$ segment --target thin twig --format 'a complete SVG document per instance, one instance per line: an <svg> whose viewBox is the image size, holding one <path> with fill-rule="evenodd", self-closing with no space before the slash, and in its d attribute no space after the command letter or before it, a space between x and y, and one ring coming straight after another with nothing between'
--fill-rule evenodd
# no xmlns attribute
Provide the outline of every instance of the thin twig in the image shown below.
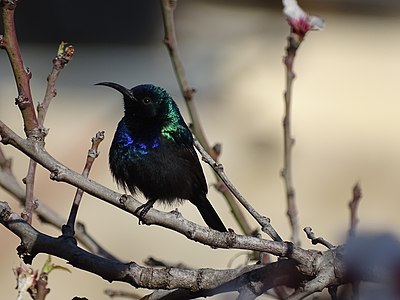
<svg viewBox="0 0 400 300"><path fill-rule="evenodd" d="M24 184L26 185L25 194L25 206L23 211L21 215L30 225L32 222L32 217L33 213L36 209L38 206L37 199L34 198L34 188L36 169L37 164L34 160L30 159L29 164L27 176L23 179Z"/></svg>
<svg viewBox="0 0 400 300"><path fill-rule="evenodd" d="M325 238L319 237L315 237L315 235L311 227L306 227L305 226L304 231L306 234L308 239L310 239L313 245L320 244L321 244L328 248L329 249L333 249L334 247L335 246L324 239Z"/></svg>
<svg viewBox="0 0 400 300"><path fill-rule="evenodd" d="M284 94L285 109L285 113L283 121L284 137L284 165L281 174L284 180L287 204L287 213L291 227L292 232L292 236L291 240L297 245L300 245L300 239L299 230L300 230L298 218L298 212L295 197L295 190L293 185L292 172L293 172L292 165L292 151L294 143L294 139L291 132L291 117L292 87L295 76L293 69L293 64L297 50L300 44L299 40L294 38L292 32L288 38L288 44L286 48L286 55L284 58L284 63L286 67L286 90Z"/></svg>
<svg viewBox="0 0 400 300"><path fill-rule="evenodd" d="M32 75L29 70L25 69L15 29L14 14L17 5L17 1L7 0L1 0L1 6L3 19L4 35L0 37L0 46L5 49L8 55L13 71L18 91L18 96L16 99L16 103L20 109L24 120L24 129L27 136L43 141L47 131L43 127L44 118L52 97L54 97L53 88L58 75L54 76L49 76L50 80L47 89L43 109L39 110L38 106L39 121L34 110L30 86L30 80ZM36 199L33 198L34 190L34 185L36 169L36 162L31 160L29 164L27 175L24 180L26 187L25 207L22 216L31 224L33 211L37 206ZM60 65L60 61L53 61L53 70ZM70 57L67 55L72 53L69 49L63 57ZM62 67L66 64L62 62ZM60 48L58 54L60 56Z"/></svg>
<svg viewBox="0 0 400 300"><path fill-rule="evenodd" d="M353 188L352 193L352 198L349 203L350 215L350 227L349 229L348 236L351 237L355 235L356 228L359 221L357 214L358 206L362 196L362 192L359 183L356 183Z"/></svg>
<svg viewBox="0 0 400 300"><path fill-rule="evenodd" d="M10 172L11 174L11 164L12 160L11 159L7 159L1 147L0 148L0 169L5 171L6 172Z"/></svg>
<svg viewBox="0 0 400 300"><path fill-rule="evenodd" d="M73 237L75 233L75 224L78 211L79 207L84 191L78 188L76 192L70 212L67 223L66 225L62 227L63 235L66 236ZM82 175L87 178L89 174L95 159L98 157L99 153L98 148L100 144L104 139L104 131L99 131L92 139L92 143L91 147L88 151L86 162L83 170Z"/></svg>
<svg viewBox="0 0 400 300"><path fill-rule="evenodd" d="M320 17L308 15L298 4L296 0L291 1L282 1L284 7L283 12L287 20L290 27L290 33L287 39L287 45L285 49L286 53L284 58L284 62L286 69L286 89L284 95L285 109L285 113L283 121L284 137L284 165L281 174L284 180L286 192L287 206L287 213L292 231L292 240L295 244L300 245L300 231L298 217L298 212L295 197L295 190L293 185L292 172L292 151L295 139L292 136L291 130L292 88L295 75L293 68L295 57L298 49L307 34L310 30L322 30L325 25L324 20Z"/></svg>
<svg viewBox="0 0 400 300"><path fill-rule="evenodd" d="M237 199L244 207L253 217L260 225L263 231L267 233L274 241L282 241L282 239L272 226L270 223L270 219L263 216L258 213L251 205L241 194L228 178L224 172L222 164L216 162L207 152L197 140L195 140L195 146L202 156L203 160L209 164L214 170L218 175L227 187Z"/></svg>
<svg viewBox="0 0 400 300"><path fill-rule="evenodd" d="M358 206L361 200L362 195L361 188L360 184L358 182L354 185L353 190L353 196L349 203L350 215L350 226L348 236L348 238L351 238L355 236L357 225L359 221L358 217L357 216ZM358 300L360 296L360 282L356 280L357 281L353 281L351 285L353 294L351 299L354 300Z"/></svg>
<svg viewBox="0 0 400 300"><path fill-rule="evenodd" d="M16 102L22 114L24 122L24 127L27 137L33 137L39 139L43 139L44 135L39 126L34 109L30 86L31 72L25 69L16 33L14 18L14 13L17 5L17 1L7 0L3 0L1 3L2 14L3 18L4 34L0 41L1 46L5 49L8 55L10 63L12 67L18 92L18 97L16 98ZM32 221L32 215L33 211L37 206L35 199L33 198L36 167L36 163L30 159L27 175L24 181L26 185L25 207L22 213L23 218L30 224Z"/></svg>
<svg viewBox="0 0 400 300"><path fill-rule="evenodd" d="M69 61L72 57L74 51L72 46L66 47L64 43L61 43L58 50L57 56L53 60L53 66L52 70L47 79L48 83L44 99L43 104L39 103L37 108L38 114L38 122L42 133L44 138L47 134L48 130L43 127L46 114L52 98L56 95L55 89L54 87L60 71ZM34 187L36 171L36 162L30 159L27 176L23 179L26 186L26 192L25 207L22 215L27 222L31 224L33 211L38 207L37 199L34 198Z"/></svg>
<svg viewBox="0 0 400 300"><path fill-rule="evenodd" d="M4 154L0 146L0 187L12 195L22 205L24 205L25 197L25 191L20 185L12 172L11 165L11 159L7 159ZM75 230L75 238L87 249L92 253L110 259L118 260L116 257L102 247L87 231L83 223L78 220ZM40 204L35 211L40 221L46 224L52 225L56 228L61 229L64 224L67 221L44 203L40 201Z"/></svg>
<svg viewBox="0 0 400 300"><path fill-rule="evenodd" d="M180 263L173 263L167 262L163 260L157 259L153 257L148 257L144 262L145 265L151 267L170 267L181 268L190 269L193 267L190 267L184 264Z"/></svg>
<svg viewBox="0 0 400 300"><path fill-rule="evenodd" d="M177 5L177 0L161 0L161 2L165 32L164 43L167 47L178 82L180 88L187 105L191 120L192 120L193 130L198 139L208 145L197 111L193 97L195 89L189 87L186 77L183 63L180 57L175 30L174 17L174 11Z"/></svg>
<svg viewBox="0 0 400 300"><path fill-rule="evenodd" d="M241 256L245 256L245 263L244 261L243 265L248 265L250 261L250 252L248 253L244 252L240 252L232 256L229 260L227 264L227 267L230 268L233 266L234 261L240 257ZM251 253L253 253L252 251ZM261 251L260 253L262 253Z"/></svg>
<svg viewBox="0 0 400 300"><path fill-rule="evenodd" d="M14 20L14 13L18 2L14 0L1 0L1 6L3 21L4 35L0 37L0 46L6 50L9 58L15 79L18 92L18 96L16 99L16 103L21 111L24 123L24 129L27 137L41 138L41 134L39 129L39 125L37 120L31 93L30 84L31 75L30 71L25 69L19 45L17 38Z"/></svg>
<svg viewBox="0 0 400 300"><path fill-rule="evenodd" d="M32 220L32 215L34 211L37 207L38 206L37 201L34 197L34 188L36 169L36 162L32 160L29 160L29 162L28 171L26 176L23 180L26 186L25 191L25 206L23 211L21 215L27 222L31 224Z"/></svg>
<svg viewBox="0 0 400 300"><path fill-rule="evenodd" d="M43 127L45 118L50 104L52 99L56 96L57 92L55 86L59 75L61 71L68 63L72 59L74 52L74 47L67 43L61 42L58 49L57 54L52 62L52 69L50 73L47 78L47 86L43 102L38 104L37 108L38 114L38 120L39 124Z"/></svg>
<svg viewBox="0 0 400 300"><path fill-rule="evenodd" d="M105 291L104 289L104 293L111 298L117 297L133 299L141 299L142 297L142 296L136 293L119 290L106 289Z"/></svg>
<svg viewBox="0 0 400 300"><path fill-rule="evenodd" d="M192 123L192 129L195 135L201 144L212 157L216 161L219 155L218 151L214 151L208 142L203 130L201 124L193 98L194 89L189 87L186 77L183 63L180 57L176 37L174 19L174 11L177 5L177 0L160 0L161 4L165 34L164 43L168 50L175 73L181 92L185 100ZM244 234L251 235L253 231L247 221L242 211L232 195L227 190L219 189L219 190L225 198L231 209L233 215ZM216 185L220 186L220 181L216 173L214 178L218 181Z"/></svg>

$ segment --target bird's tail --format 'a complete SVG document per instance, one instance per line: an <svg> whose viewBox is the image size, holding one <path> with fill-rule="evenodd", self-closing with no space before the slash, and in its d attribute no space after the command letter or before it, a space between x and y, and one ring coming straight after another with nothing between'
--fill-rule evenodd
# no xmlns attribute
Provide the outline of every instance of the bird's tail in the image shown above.
<svg viewBox="0 0 400 300"><path fill-rule="evenodd" d="M222 232L226 232L227 230L217 213L205 195L204 195L191 202L196 206L205 222L209 227L215 230Z"/></svg>

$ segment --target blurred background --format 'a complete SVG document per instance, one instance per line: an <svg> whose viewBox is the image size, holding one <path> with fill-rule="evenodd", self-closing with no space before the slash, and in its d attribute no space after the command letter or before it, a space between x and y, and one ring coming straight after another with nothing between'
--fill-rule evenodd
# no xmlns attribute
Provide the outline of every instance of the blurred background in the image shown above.
<svg viewBox="0 0 400 300"><path fill-rule="evenodd" d="M400 5L398 1L325 0L299 2L305 10L326 20L326 29L321 32L310 32L299 50L295 65L296 76L293 99L293 133L296 140L293 155L294 182L301 227L311 226L317 234L335 244L343 243L348 229L349 219L348 205L353 185L358 181L364 194L359 209L361 231L375 232L390 231L398 236L400 201L398 187L400 180L400 105L399 97ZM283 55L289 28L281 12L280 1L193 1L179 1L176 13L176 23L179 46L190 85L197 89L195 100L209 140L224 145L221 160L228 175L242 193L260 213L271 218L273 226L286 240L290 238L283 184L280 174L283 161L282 127L284 78ZM116 189L108 169L108 150L116 125L123 113L121 97L111 89L92 86L99 81L114 81L129 87L147 82L163 86L174 96L188 122L187 112L175 78L167 51L162 43L163 35L162 18L158 1L96 1L95 5L78 1L19 1L16 13L17 30L25 63L32 73L31 87L36 103L42 101L51 64L60 41L67 41L75 45L75 56L62 73L57 83L58 94L51 105L44 125L50 129L46 142L47 150L57 159L78 172L82 171L91 137L99 130L105 130L106 137L100 148L101 153L92 169L91 178L108 187ZM86 194L79 212L79 218L103 246L122 260L141 263L149 256L195 267L227 268L229 263L237 267L245 262L244 256L233 258L241 251L213 249L190 241L178 234L155 226L139 226L137 219ZM90 299L109 299L102 291L107 288L134 290L126 284L109 283L96 276L69 266L73 274L57 271L51 274L49 285L51 292L47 299L71 299L75 296L84 296ZM23 131L20 112L13 102L17 94L6 52L0 51L0 119L22 136ZM49 172L38 167L35 196L66 218L75 192L73 187L49 180ZM1 299L16 299L15 279L11 269L20 263L15 251L20 240L0 226L0 281ZM209 198L226 225L240 232L222 197L210 187ZM2 149L13 159L13 170L19 181L26 175L28 159L9 146ZM186 218L204 224L196 209L188 203L178 207ZM12 196L0 190L0 201L7 201L16 212L22 211ZM57 237L61 232L49 226L43 226L36 218L33 224L42 231ZM33 268L40 269L46 256L41 254L34 261ZM304 236L302 247L316 249ZM213 178L208 166L204 166L211 187ZM217 299L232 299L236 294L226 294ZM68 266L64 261L54 258L57 264ZM255 229L257 224L246 214ZM143 294L150 292L142 289L137 292Z"/></svg>

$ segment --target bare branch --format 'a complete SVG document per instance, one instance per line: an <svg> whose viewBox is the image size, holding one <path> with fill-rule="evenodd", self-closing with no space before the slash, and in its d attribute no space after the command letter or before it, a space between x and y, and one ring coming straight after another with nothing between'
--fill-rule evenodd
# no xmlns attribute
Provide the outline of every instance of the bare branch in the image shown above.
<svg viewBox="0 0 400 300"><path fill-rule="evenodd" d="M16 34L14 19L14 12L18 1L2 0L2 10L4 30L4 35L1 39L1 46L6 50L13 70L18 92L18 96L16 100L22 114L24 122L24 128L27 136L37 139L43 140L48 131L43 128L44 118L51 100L55 94L53 91L58 74L49 74L49 84L47 88L44 105L38 107L39 119L37 119L34 109L30 86L29 82L31 77L31 72L25 69ZM37 201L34 197L34 187L36 168L36 162L30 160L27 175L24 180L26 186L25 207L22 216L26 219L28 223L32 223L32 213L37 207ZM53 60L53 72L58 66L58 69L62 68L68 60L61 57L63 60L62 64L59 60ZM71 53L71 51L66 52Z"/></svg>
<svg viewBox="0 0 400 300"><path fill-rule="evenodd" d="M353 188L352 193L352 198L349 203L350 215L350 227L349 229L348 236L351 237L355 235L356 228L359 221L357 214L358 206L362 196L362 192L359 183L356 183Z"/></svg>
<svg viewBox="0 0 400 300"><path fill-rule="evenodd" d="M181 263L172 263L160 260L153 257L148 257L144 262L144 263L146 266L155 267L172 267L181 268L190 269L192 268L188 266Z"/></svg>
<svg viewBox="0 0 400 300"><path fill-rule="evenodd" d="M37 163L33 160L30 160L29 163L28 171L27 175L23 180L26 186L25 199L25 207L22 213L22 217L30 224L32 223L32 215L34 211L38 206L37 198L36 200L34 197L34 187L36 168Z"/></svg>
<svg viewBox="0 0 400 300"><path fill-rule="evenodd" d="M14 13L17 5L17 1L9 0L1 0L1 7L3 20L4 34L0 40L1 47L5 49L8 55L14 75L18 91L18 96L16 99L16 103L21 111L24 122L24 129L27 137L44 138L40 131L38 122L36 116L31 93L30 84L31 74L29 70L25 69L19 45L17 38L14 20Z"/></svg>
<svg viewBox="0 0 400 300"><path fill-rule="evenodd" d="M52 99L56 95L55 86L56 81L60 72L69 61L72 57L74 50L72 46L68 46L67 47L65 43L61 43L58 50L57 56L53 60L53 68L47 79L48 83L43 103L41 104L39 103L37 108L38 114L38 122L42 132L43 138L48 134L48 130L43 127L46 114ZM36 161L30 160L28 171L27 175L24 182L26 185L26 193L25 208L23 214L30 224L32 220L32 212L38 207L37 200L38 199L34 199L34 185L36 169Z"/></svg>
<svg viewBox="0 0 400 300"><path fill-rule="evenodd" d="M232 232L223 233L198 225L183 218L181 214L175 210L169 213L164 212L151 208L145 218L147 224L156 224L173 230L182 234L190 239L213 247L222 248L233 248L266 252L278 256L284 256L288 255L292 258L302 262L307 265L313 260L313 257L317 252L306 250L296 247L290 242L278 242L270 241L250 236L238 235ZM138 217L138 213L135 214L136 209L142 204L131 196L119 194L85 177L70 169L54 159L43 147L41 143L28 139L23 139L16 134L0 120L0 134L3 143L8 143L24 153L28 156L36 161L51 172L51 179L68 183L79 188L92 195L133 215Z"/></svg>
<svg viewBox="0 0 400 300"><path fill-rule="evenodd" d="M79 207L84 191L78 188L76 192L70 212L68 220L66 225L62 227L63 234L70 237L73 237L75 233L75 224L78 211ZM98 157L99 153L98 148L100 144L104 138L104 131L99 131L92 139L92 143L91 147L88 151L88 153L86 161L82 175L87 178L89 174L95 159Z"/></svg>
<svg viewBox="0 0 400 300"><path fill-rule="evenodd" d="M0 146L0 169L11 173L11 164L12 160L11 159L7 159L3 152L2 148Z"/></svg>
<svg viewBox="0 0 400 300"><path fill-rule="evenodd" d="M138 294L133 292L130 292L119 290L106 289L104 292L105 294L111 298L117 297L133 299L140 299L143 297Z"/></svg>
<svg viewBox="0 0 400 300"><path fill-rule="evenodd" d="M11 170L11 159L6 159L0 146L0 186L6 191L15 197L21 205L24 205L25 197L25 192L16 179ZM92 253L99 255L106 258L117 259L107 251L87 232L83 222L78 222L75 231L75 238ZM61 229L66 220L60 216L60 215L50 208L45 203L41 202L35 211L41 221L57 228Z"/></svg>
<svg viewBox="0 0 400 300"><path fill-rule="evenodd" d="M156 300L174 300L197 299L201 297L206 297L225 292L232 291L232 285L237 287L234 290L243 291L242 296L247 294L260 295L271 289L278 286L286 286L294 288L300 285L299 284L305 277L299 273L293 261L289 260L283 260L281 261L269 264L259 269L249 272L243 273L243 275L214 289L206 290L202 290L194 293L187 290L179 289L172 291L158 290L150 295L149 299Z"/></svg>
<svg viewBox="0 0 400 300"><path fill-rule="evenodd" d="M165 32L164 43L168 50L178 83L187 105L190 116L193 126L193 130L198 139L203 143L208 144L203 130L201 124L194 101L192 101L194 89L189 87L185 72L184 66L179 54L175 30L174 17L174 11L177 5L177 0L161 0L161 4L163 16L164 28Z"/></svg>
<svg viewBox="0 0 400 300"><path fill-rule="evenodd" d="M195 135L201 144L216 162L221 151L215 151L209 144L202 128L200 120L193 98L194 89L189 87L186 77L183 63L180 57L176 37L174 19L174 11L177 5L177 0L160 0L161 4L163 19L165 33L164 42L168 50L175 73L176 77L189 112L192 123L192 129ZM222 193L231 209L232 213L245 235L251 235L253 231L244 216L242 211L232 195L228 191L220 189L219 191ZM221 182L216 173L217 187Z"/></svg>
<svg viewBox="0 0 400 300"><path fill-rule="evenodd" d="M295 139L292 137L291 128L291 116L292 88L295 75L293 68L295 58L298 49L304 39L305 35L311 30L322 30L325 25L324 20L320 17L308 15L298 4L296 0L287 1L283 0L283 12L287 20L290 27L290 33L287 39L287 47L285 48L286 54L284 58L284 62L286 69L286 89L284 94L285 106L285 113L283 121L284 137L284 165L281 174L284 180L286 192L287 204L287 213L292 231L292 240L296 245L300 245L300 231L297 207L295 199L295 190L293 185L292 172L292 151Z"/></svg>
<svg viewBox="0 0 400 300"><path fill-rule="evenodd" d="M37 108L38 114L38 121L40 126L44 127L44 122L51 100L55 97L57 93L55 88L56 82L61 71L68 63L72 59L74 52L74 47L67 43L61 42L58 49L57 54L52 62L53 66L51 71L47 78L47 86L43 102L38 104Z"/></svg>
<svg viewBox="0 0 400 300"><path fill-rule="evenodd" d="M195 146L202 156L203 160L211 166L221 179L228 188L239 201L260 225L263 231L267 233L274 241L282 241L282 239L272 226L270 223L270 219L263 216L258 213L251 205L240 193L236 188L231 182L224 172L222 164L218 163L211 157L197 140L195 140Z"/></svg>
<svg viewBox="0 0 400 300"><path fill-rule="evenodd" d="M286 90L284 94L285 106L285 113L283 121L284 137L284 165L281 174L284 180L287 204L287 215L288 215L292 231L292 236L291 240L297 245L300 245L300 243L298 213L295 198L295 190L293 185L292 172L293 172L292 165L292 151L294 143L294 139L291 132L291 117L292 87L295 76L293 69L293 64L297 50L300 45L291 33L288 38L288 44L286 48L286 55L284 58L284 63L286 67Z"/></svg>
<svg viewBox="0 0 400 300"><path fill-rule="evenodd" d="M329 249L333 249L334 247L334 245L333 245L324 239L325 238L319 237L317 238L312 230L312 228L310 227L305 227L304 230L307 236L307 238L311 240L313 245L320 244L321 244L328 248Z"/></svg>
<svg viewBox="0 0 400 300"><path fill-rule="evenodd" d="M103 258L94 255L78 247L73 239L64 237L55 238L44 234L36 230L18 215L13 213L6 202L0 202L0 223L21 238L21 244L18 248L19 255L23 258L26 263L30 263L35 256L40 253L47 253L67 260L71 265L98 275L109 281L118 281L125 282L135 287L143 287L153 289L185 289L193 293L199 293L203 295L210 295L210 289L214 293L236 290L253 281L253 291L260 293L277 285L298 285L304 278L298 271L296 264L293 260L285 260L265 266L259 265L248 266L238 269L219 270L205 269L160 268L148 268L140 266L134 262L124 263Z"/></svg>
<svg viewBox="0 0 400 300"><path fill-rule="evenodd" d="M13 71L18 92L18 96L15 103L17 104L22 114L24 122L24 129L27 137L43 140L45 134L39 127L39 126L34 109L30 86L30 80L32 75L28 69L25 69L16 33L14 18L14 13L17 5L17 1L7 0L2 0L1 3L2 16L3 18L4 34L1 38L0 43L2 47L6 50ZM25 209L22 214L26 220L30 223L32 222L32 213L37 205L35 199L33 198L35 173L36 169L36 162L30 161L27 175L25 179L26 189Z"/></svg>

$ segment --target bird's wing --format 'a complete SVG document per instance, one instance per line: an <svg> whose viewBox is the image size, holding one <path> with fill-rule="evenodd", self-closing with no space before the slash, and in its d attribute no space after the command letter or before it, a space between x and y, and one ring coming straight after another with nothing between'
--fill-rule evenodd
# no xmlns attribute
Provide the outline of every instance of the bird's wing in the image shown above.
<svg viewBox="0 0 400 300"><path fill-rule="evenodd" d="M198 157L193 144L193 137L190 131L186 126L182 126L181 130L175 131L173 138L177 146L178 150L176 154L180 158L184 161L187 168L190 169L193 174L195 181L197 184L199 189L207 194L208 189L205 177Z"/></svg>

